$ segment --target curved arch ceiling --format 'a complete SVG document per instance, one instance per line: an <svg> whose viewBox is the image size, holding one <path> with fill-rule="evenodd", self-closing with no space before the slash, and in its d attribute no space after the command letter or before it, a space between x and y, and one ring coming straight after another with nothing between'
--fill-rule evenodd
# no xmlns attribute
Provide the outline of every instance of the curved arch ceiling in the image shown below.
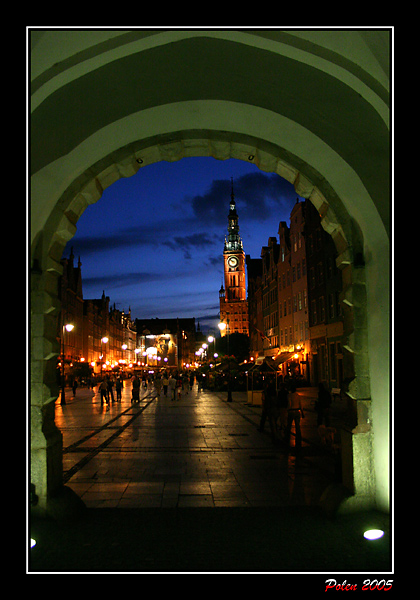
<svg viewBox="0 0 420 600"><path fill-rule="evenodd" d="M129 53L97 66L58 87L34 108L31 119L32 172L36 173L54 161L70 153L87 139L110 126L114 129L132 115L147 114L157 106L161 112L166 106L170 114L171 107L211 101L244 109L249 106L272 115L280 115L283 120L295 123L318 139L357 173L376 205L386 228L388 224L387 203L383 199L389 197L388 163L389 133L386 123L366 96L333 75L292 57L272 52L265 47L255 47L235 41L202 35L187 37L168 43L148 47L139 52ZM41 92L44 76L40 75L34 86ZM78 53L72 60L74 65L84 57ZM139 128L138 139L143 139L144 133ZM113 38L114 46L122 39Z"/></svg>

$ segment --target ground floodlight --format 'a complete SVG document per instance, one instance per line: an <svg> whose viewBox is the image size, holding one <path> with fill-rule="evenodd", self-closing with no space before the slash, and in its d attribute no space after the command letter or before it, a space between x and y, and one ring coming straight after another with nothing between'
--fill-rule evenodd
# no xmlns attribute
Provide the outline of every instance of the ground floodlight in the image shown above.
<svg viewBox="0 0 420 600"><path fill-rule="evenodd" d="M384 531L379 529L371 529L364 532L364 538L370 540L375 540L380 538L384 535Z"/></svg>

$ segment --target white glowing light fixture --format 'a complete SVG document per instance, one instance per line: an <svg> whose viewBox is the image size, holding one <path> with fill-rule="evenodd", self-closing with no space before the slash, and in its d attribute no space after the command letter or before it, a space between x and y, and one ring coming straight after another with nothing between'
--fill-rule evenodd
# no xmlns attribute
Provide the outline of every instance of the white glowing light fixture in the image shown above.
<svg viewBox="0 0 420 600"><path fill-rule="evenodd" d="M31 548L33 548L36 544L36 540L32 538L31 539Z"/></svg>
<svg viewBox="0 0 420 600"><path fill-rule="evenodd" d="M375 540L380 538L384 535L384 531L379 529L372 529L364 532L364 538L370 540Z"/></svg>

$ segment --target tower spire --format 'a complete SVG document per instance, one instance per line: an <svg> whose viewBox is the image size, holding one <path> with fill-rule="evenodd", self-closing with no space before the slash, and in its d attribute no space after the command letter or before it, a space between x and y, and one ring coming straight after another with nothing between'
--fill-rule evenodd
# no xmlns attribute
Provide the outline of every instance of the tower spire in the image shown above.
<svg viewBox="0 0 420 600"><path fill-rule="evenodd" d="M231 177L231 195L230 208L228 216L228 234L227 241L225 237L224 251L239 251L243 250L242 241L239 234L238 215L236 209L236 205L234 197L233 184L233 177Z"/></svg>

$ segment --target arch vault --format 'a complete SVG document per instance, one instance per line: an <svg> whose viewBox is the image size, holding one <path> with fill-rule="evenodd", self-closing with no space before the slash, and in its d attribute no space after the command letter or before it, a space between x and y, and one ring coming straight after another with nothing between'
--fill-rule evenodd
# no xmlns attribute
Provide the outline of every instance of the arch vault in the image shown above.
<svg viewBox="0 0 420 600"><path fill-rule="evenodd" d="M254 162L262 170L276 173L293 183L298 194L312 201L321 214L323 227L333 236L338 252L338 266L343 270L344 344L349 397L354 403L358 419L348 438L349 484L353 492L348 507L376 507L386 511L390 502L389 277L390 238L389 109L389 53L391 32L386 30L337 31L225 30L78 30L28 31L31 53L30 178L31 370L30 416L31 430L31 482L35 484L41 509L48 510L48 500L62 485L62 437L54 423L54 407L58 392L55 382L55 365L59 349L56 337L56 321L59 310L57 279L61 273L60 261L65 244L74 235L78 218L117 178L130 176L154 161L175 161L187 156L211 156L218 159L235 158Z"/></svg>

